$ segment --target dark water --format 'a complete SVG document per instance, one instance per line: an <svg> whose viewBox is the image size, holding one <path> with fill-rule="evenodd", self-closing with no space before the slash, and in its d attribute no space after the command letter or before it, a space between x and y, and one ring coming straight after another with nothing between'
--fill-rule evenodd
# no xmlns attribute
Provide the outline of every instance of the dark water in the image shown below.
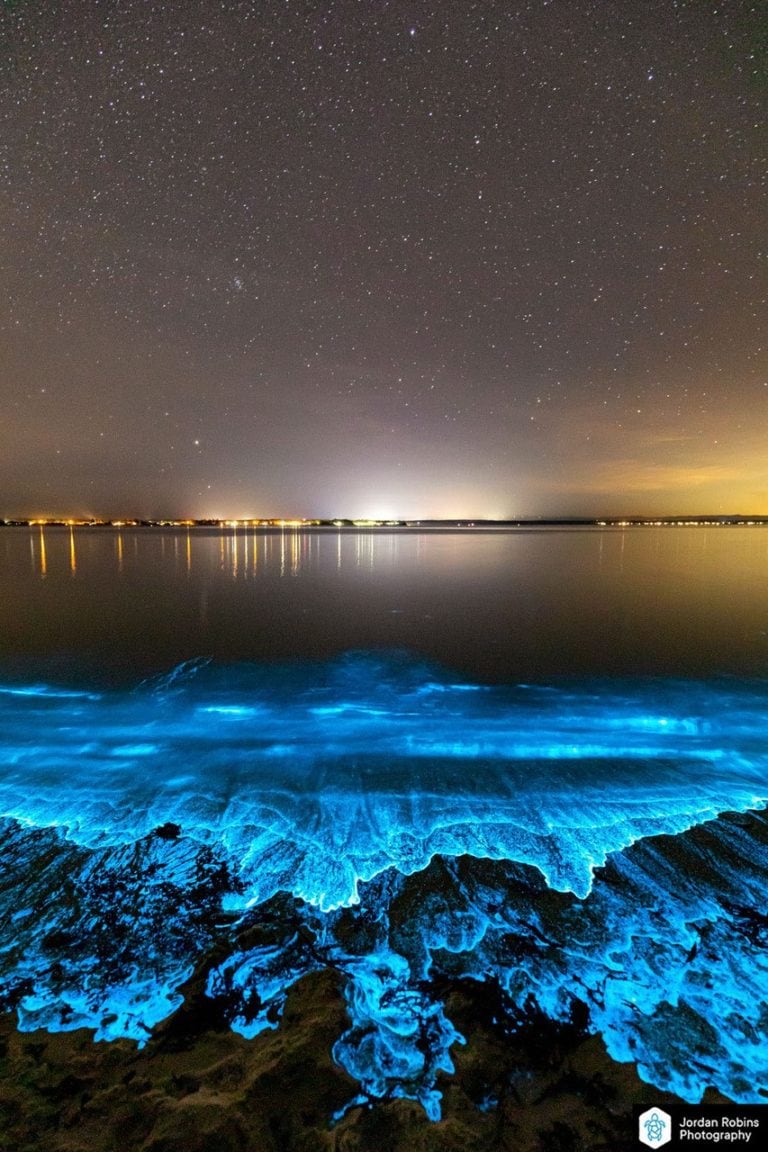
<svg viewBox="0 0 768 1152"><path fill-rule="evenodd" d="M344 981L349 1023L332 1054L360 1085L359 1103L397 1096L419 1100L433 1119L441 1113L439 1084L463 1038L445 1013L444 990L453 980L487 981L502 997L497 1027L512 1029L530 1004L556 1022L579 1014L616 1060L633 1061L646 1081L695 1101L711 1086L739 1101L757 1101L768 1041L765 891L768 880L768 829L760 812L768 796L768 530L692 529L427 533L4 530L0 535L0 822L0 1004L15 1010L22 1030L92 1028L98 1038L144 1041L181 1002L180 987L210 954L205 993L225 1021L248 1038L277 1026L288 988L308 972L331 966Z"/></svg>
<svg viewBox="0 0 768 1152"><path fill-rule="evenodd" d="M768 530L747 527L590 530L529 530L479 533L242 531L7 529L0 532L0 660L14 675L37 663L58 670L78 668L128 681L206 654L218 661L324 659L348 650L405 648L483 682L505 683L522 678L646 675L698 677L721 674L768 675Z"/></svg>

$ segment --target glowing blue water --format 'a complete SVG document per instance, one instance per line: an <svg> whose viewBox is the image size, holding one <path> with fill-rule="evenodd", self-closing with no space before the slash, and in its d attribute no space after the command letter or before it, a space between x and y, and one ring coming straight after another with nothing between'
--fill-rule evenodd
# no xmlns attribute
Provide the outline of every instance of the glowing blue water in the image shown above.
<svg viewBox="0 0 768 1152"><path fill-rule="evenodd" d="M92 1027L99 1038L132 1037L140 1041L182 1001L179 990L214 942L229 941L228 957L207 972L207 993L246 1037L276 1026L288 987L309 971L331 965L344 976L351 1026L334 1047L334 1056L360 1082L362 1099L400 1095L420 1100L431 1116L439 1115L439 1075L452 1072L451 1047L463 1042L433 991L436 976L498 981L512 1008L532 1000L554 1019L567 1019L576 997L589 1007L589 1028L602 1034L615 1059L636 1061L645 1079L694 1100L711 1084L735 1099L751 1100L764 1062L768 965L759 940L768 858L758 816L748 825L720 814L761 808L768 794L765 685L733 682L491 687L460 684L406 657L353 656L334 663L277 668L188 665L131 693L80 692L43 687L0 687L0 816L5 819L0 890L0 993L24 1029ZM282 914L271 914L257 945L240 946L241 932L277 901Z"/></svg>

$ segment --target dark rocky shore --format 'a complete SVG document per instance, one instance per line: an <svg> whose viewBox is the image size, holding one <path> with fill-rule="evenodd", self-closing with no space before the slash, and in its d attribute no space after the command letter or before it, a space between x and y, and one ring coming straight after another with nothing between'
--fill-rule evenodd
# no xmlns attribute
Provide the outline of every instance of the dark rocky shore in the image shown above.
<svg viewBox="0 0 768 1152"><path fill-rule="evenodd" d="M280 895L270 905L255 910L232 934L225 928L202 955L190 979L181 988L183 1005L153 1030L144 1048L127 1039L95 1042L90 1030L19 1032L12 1007L0 1014L0 1152L421 1152L627 1152L636 1147L633 1107L670 1107L680 1100L640 1080L635 1064L611 1060L600 1036L587 1032L589 1011L575 984L571 1019L555 1023L531 1002L513 1005L490 973L483 979L453 973L450 964L435 965L430 993L444 1005L446 1017L467 1042L451 1046L455 1072L438 1074L442 1119L432 1123L419 1104L401 1098L348 1107L361 1088L332 1058L332 1047L350 1025L341 970L330 965L307 974L288 987L285 1006L276 1026L249 1040L232 1030L229 994L206 995L210 974L235 947L247 950L285 935L312 943L295 901ZM768 843L768 821L763 813L732 814L677 837L660 837L630 848L626 858L664 869L674 861L678 873L710 891L718 876L720 906L728 913L731 947L764 948L767 921L751 896L749 904L732 902L736 883L745 901L749 881L763 883L763 851ZM508 913L516 899L528 906L533 892L543 923L553 929L572 897L550 890L532 869L515 869L515 882L506 886ZM425 901L431 881L444 890L443 864L436 859L428 872L406 884L396 913L407 926ZM699 942L685 959L687 965L722 955L722 945L703 920ZM507 865L465 860L466 875L498 877ZM619 860L598 871L597 885L620 891ZM364 930L350 910L337 923L338 938ZM685 1016L670 1017L665 1037L674 1046L685 1024ZM695 1061L695 1030L677 1053L677 1060ZM128 889L110 891L113 902L120 898L134 920ZM725 1103L728 1099L709 1088L704 1102ZM157 843L182 844L163 829ZM506 947L524 947L525 939L508 936ZM216 900L200 905L215 920ZM661 932L662 921L652 902L649 910ZM738 1019L728 1017L728 1031L737 1035ZM132 935L120 945L128 962ZM696 861L708 861L706 870L696 876Z"/></svg>
<svg viewBox="0 0 768 1152"><path fill-rule="evenodd" d="M641 1083L633 1067L611 1061L600 1039L586 1035L578 1020L558 1026L532 1012L511 1036L494 1025L493 991L470 980L445 988L447 1011L468 1042L454 1048L456 1075L442 1078L443 1120L432 1124L417 1103L399 1100L352 1108L336 1125L331 1118L354 1097L358 1086L331 1060L331 1045L346 1025L346 1007L332 971L310 974L290 990L284 1017L277 1028L248 1041L212 1020L201 991L201 971L189 983L184 1006L158 1030L142 1051L129 1041L94 1043L90 1032L19 1034L12 1013L0 1019L0 1149L4 1152L237 1152L567 1152L617 1152L634 1147L632 1107L676 1103L676 1098Z"/></svg>

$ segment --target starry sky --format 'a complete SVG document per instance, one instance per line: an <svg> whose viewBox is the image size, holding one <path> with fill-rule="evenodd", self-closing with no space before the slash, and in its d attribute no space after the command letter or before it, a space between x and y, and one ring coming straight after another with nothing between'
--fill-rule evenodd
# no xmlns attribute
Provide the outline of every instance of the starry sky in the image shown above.
<svg viewBox="0 0 768 1152"><path fill-rule="evenodd" d="M471 0L422 3L399 0L184 0L4 0L0 16L0 516L45 514L179 516L515 516L768 512L768 372L761 337L765 330L765 22L755 4L726 0Z"/></svg>

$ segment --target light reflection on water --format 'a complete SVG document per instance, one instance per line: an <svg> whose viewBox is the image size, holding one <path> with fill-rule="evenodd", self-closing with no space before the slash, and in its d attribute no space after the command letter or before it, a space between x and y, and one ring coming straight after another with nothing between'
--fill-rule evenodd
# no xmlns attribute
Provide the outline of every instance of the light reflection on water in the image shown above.
<svg viewBox="0 0 768 1152"><path fill-rule="evenodd" d="M160 669L203 652L222 660L324 657L352 648L409 648L487 681L566 675L656 675L765 674L768 665L768 530L757 528L516 530L507 532L260 529L251 527L156 529L35 528L0 529L0 660L68 656L141 673Z"/></svg>
<svg viewBox="0 0 768 1152"><path fill-rule="evenodd" d="M445 573L461 571L482 574L507 563L517 555L532 557L541 549L559 556L564 550L598 567L623 572L626 564L647 569L660 564L659 576L685 572L692 577L700 564L716 563L721 579L733 580L744 563L768 565L768 532L758 527L700 528L528 528L471 532L466 530L371 529L232 526L217 528L94 528L38 525L28 528L2 530L6 561L11 561L18 538L27 537L36 575L47 576L49 553L71 573L77 572L78 548L82 548L92 574L104 575L105 540L114 540L114 575L122 575L125 558L125 540L131 540L133 568L156 561L157 550L165 562L171 547L174 574L197 567L209 570L218 551L218 567L235 578L248 579L261 564L286 576L326 569L333 553L336 568L418 568L426 564Z"/></svg>

